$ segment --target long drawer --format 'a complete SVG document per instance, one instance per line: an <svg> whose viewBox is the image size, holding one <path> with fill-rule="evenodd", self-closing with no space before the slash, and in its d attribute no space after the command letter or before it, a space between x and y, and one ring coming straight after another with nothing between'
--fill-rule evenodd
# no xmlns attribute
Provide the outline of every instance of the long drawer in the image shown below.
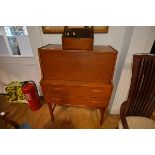
<svg viewBox="0 0 155 155"><path fill-rule="evenodd" d="M42 89L43 91L43 95L45 95L45 93L51 95L49 96L54 96L58 95L63 96L77 96L82 97L80 96L85 97L98 97L108 99L110 98L112 90L112 86L110 85L106 85L101 87L97 86L99 87L93 86L84 86L68 85L63 85L47 84L41 84Z"/></svg>
<svg viewBox="0 0 155 155"><path fill-rule="evenodd" d="M77 106L81 106L96 107L106 107L108 105L109 101L109 99L97 98L85 97L69 96L50 96L46 95L45 100L47 102L49 102L55 104L70 105L75 106L73 105Z"/></svg>

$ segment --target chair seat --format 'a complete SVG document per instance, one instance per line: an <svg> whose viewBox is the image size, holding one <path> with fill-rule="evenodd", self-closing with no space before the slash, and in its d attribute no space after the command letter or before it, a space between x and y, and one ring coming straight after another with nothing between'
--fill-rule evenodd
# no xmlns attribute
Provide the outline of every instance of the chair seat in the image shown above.
<svg viewBox="0 0 155 155"><path fill-rule="evenodd" d="M127 116L126 118L128 125L130 129L155 129L155 121L149 118L137 116ZM118 127L119 129L123 129L122 123L120 119Z"/></svg>

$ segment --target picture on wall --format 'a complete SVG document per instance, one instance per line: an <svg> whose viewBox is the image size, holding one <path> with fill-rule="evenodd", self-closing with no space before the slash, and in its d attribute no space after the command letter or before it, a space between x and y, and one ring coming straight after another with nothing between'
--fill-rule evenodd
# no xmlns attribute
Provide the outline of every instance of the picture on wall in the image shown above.
<svg viewBox="0 0 155 155"><path fill-rule="evenodd" d="M42 30L44 34L53 34L62 33L64 29L64 26L42 26ZM94 26L94 33L108 33L108 31L109 27L107 26ZM69 26L69 28L74 28L77 27L75 28L83 27L81 26Z"/></svg>

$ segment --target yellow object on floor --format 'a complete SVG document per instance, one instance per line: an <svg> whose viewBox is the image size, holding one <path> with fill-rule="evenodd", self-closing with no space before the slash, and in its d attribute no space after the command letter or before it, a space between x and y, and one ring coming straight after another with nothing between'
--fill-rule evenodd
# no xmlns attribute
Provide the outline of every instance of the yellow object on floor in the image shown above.
<svg viewBox="0 0 155 155"><path fill-rule="evenodd" d="M23 93L22 92L22 84L20 82L14 81L16 82L12 82L5 86L6 94L9 102L27 103L27 100L26 102L25 97Z"/></svg>

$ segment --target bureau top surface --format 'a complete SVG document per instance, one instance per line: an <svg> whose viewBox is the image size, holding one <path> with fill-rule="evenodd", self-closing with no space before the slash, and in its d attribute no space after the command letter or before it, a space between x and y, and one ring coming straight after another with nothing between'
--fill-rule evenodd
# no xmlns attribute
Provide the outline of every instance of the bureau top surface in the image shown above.
<svg viewBox="0 0 155 155"><path fill-rule="evenodd" d="M63 50L62 45L50 44L47 45L40 48L40 50L42 50L46 51L47 49L47 51L52 50L59 50L63 51L61 50L65 51L74 52L72 51L76 52L75 51L81 52L79 51L83 52L84 51L91 52L91 51L83 50ZM94 46L92 51L93 51L98 52L113 52L117 53L117 50L116 50L110 46Z"/></svg>

